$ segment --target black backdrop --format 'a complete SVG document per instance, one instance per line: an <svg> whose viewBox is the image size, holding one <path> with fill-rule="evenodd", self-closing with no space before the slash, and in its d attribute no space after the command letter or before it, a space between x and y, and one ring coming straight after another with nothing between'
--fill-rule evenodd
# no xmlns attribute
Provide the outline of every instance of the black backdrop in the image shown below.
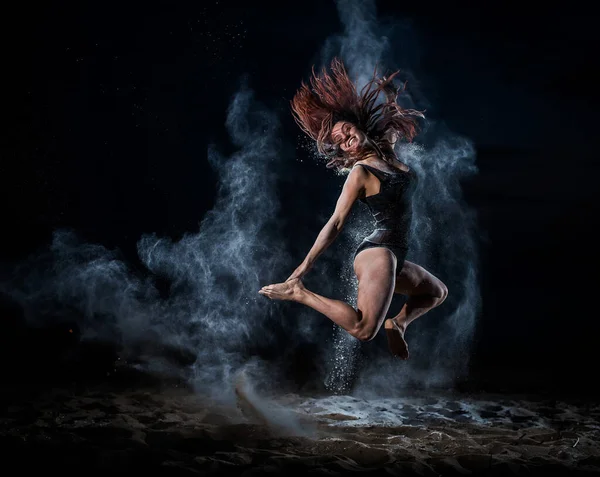
<svg viewBox="0 0 600 477"><path fill-rule="evenodd" d="M301 78L305 78L326 37L341 28L332 2L302 2L301 8L219 2L211 5L123 4L83 4L24 9L3 17L3 114L0 185L2 209L1 257L4 271L50 241L53 229L70 226L86 240L118 249L135 266L135 243L144 232L176 238L193 231L214 201L216 175L206 162L207 143L216 143L225 152L229 147L224 124L227 105L243 77L261 100L281 113L282 134L299 137L286 105ZM482 313L479 317L471 376L499 386L511 383L524 388L535 383L578 392L594 385L588 377L597 363L598 314L595 310L597 279L598 176L596 118L598 73L595 67L594 19L584 11L547 10L542 12L488 11L458 7L437 12L423 6L394 2L377 2L380 16L408 19L419 41L411 67L433 116L475 143L479 174L463 185L467 202L477 211L481 230ZM3 303L3 365L18 377L71 339L51 330L27 330L20 310L6 298ZM300 183L325 191L332 175L314 161L293 162ZM308 209L329 210L336 191L300 198L282 186L282 203L305 200ZM295 218L295 226L304 231L295 255L310 245L322 222L310 213Z"/></svg>

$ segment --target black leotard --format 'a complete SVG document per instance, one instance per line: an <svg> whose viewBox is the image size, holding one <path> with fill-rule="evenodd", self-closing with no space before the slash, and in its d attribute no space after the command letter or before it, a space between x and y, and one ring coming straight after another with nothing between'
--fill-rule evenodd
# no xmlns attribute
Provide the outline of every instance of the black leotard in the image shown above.
<svg viewBox="0 0 600 477"><path fill-rule="evenodd" d="M410 235L412 216L412 199L417 183L417 176L412 168L407 171L399 170L393 173L384 171L365 164L356 164L365 168L378 178L380 182L380 193L359 199L367 204L376 221L377 229L362 241L353 257L363 250L372 247L385 247L392 251L397 259L397 266L401 267L406 257Z"/></svg>

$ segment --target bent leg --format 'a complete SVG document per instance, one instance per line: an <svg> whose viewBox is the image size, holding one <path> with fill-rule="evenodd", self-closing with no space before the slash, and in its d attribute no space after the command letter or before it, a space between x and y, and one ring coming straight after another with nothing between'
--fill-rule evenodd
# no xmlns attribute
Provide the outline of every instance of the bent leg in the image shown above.
<svg viewBox="0 0 600 477"><path fill-rule="evenodd" d="M408 299L397 316L384 322L390 350L394 355L407 360L409 356L408 347L403 335L408 325L417 318L439 305L446 299L448 292L447 288L443 282L422 267L406 260L396 278L395 293L408 295Z"/></svg>
<svg viewBox="0 0 600 477"><path fill-rule="evenodd" d="M408 295L408 299L398 315L394 318L397 323L405 328L413 321L428 311L442 304L448 294L448 290L445 284L439 279L422 267L409 261L405 261L396 278L395 293Z"/></svg>
<svg viewBox="0 0 600 477"><path fill-rule="evenodd" d="M299 302L312 308L321 313L355 337L363 341L368 341L375 336L382 323L389 308L394 291L396 271L396 260L394 256L389 250L382 248L372 248L360 252L355 259L354 267L359 281L358 290L357 306L356 310L345 302L321 296L305 288L301 281L297 279L264 287L258 292L272 299L287 300Z"/></svg>
<svg viewBox="0 0 600 477"><path fill-rule="evenodd" d="M354 267L358 280L357 308L363 313L363 319L360 325L360 339L368 341L374 338L383 323L390 306L395 288L397 258L389 249L381 247L374 247L362 251L356 256Z"/></svg>

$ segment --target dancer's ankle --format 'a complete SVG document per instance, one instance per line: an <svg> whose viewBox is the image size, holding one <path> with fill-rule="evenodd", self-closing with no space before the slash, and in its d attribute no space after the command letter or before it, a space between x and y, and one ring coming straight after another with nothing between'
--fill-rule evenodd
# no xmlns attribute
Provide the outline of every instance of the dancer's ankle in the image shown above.
<svg viewBox="0 0 600 477"><path fill-rule="evenodd" d="M403 319L399 317L394 317L393 320L396 326L403 332L405 332L407 325L406 321Z"/></svg>

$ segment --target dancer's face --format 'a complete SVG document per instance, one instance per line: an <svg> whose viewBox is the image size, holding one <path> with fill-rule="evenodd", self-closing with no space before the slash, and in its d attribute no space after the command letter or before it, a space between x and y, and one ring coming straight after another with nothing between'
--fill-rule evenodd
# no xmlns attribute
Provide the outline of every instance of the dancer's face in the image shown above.
<svg viewBox="0 0 600 477"><path fill-rule="evenodd" d="M344 121L339 121L332 127L331 137L334 142L339 145L340 149L351 154L356 153L364 147L367 139L366 135L350 122Z"/></svg>

